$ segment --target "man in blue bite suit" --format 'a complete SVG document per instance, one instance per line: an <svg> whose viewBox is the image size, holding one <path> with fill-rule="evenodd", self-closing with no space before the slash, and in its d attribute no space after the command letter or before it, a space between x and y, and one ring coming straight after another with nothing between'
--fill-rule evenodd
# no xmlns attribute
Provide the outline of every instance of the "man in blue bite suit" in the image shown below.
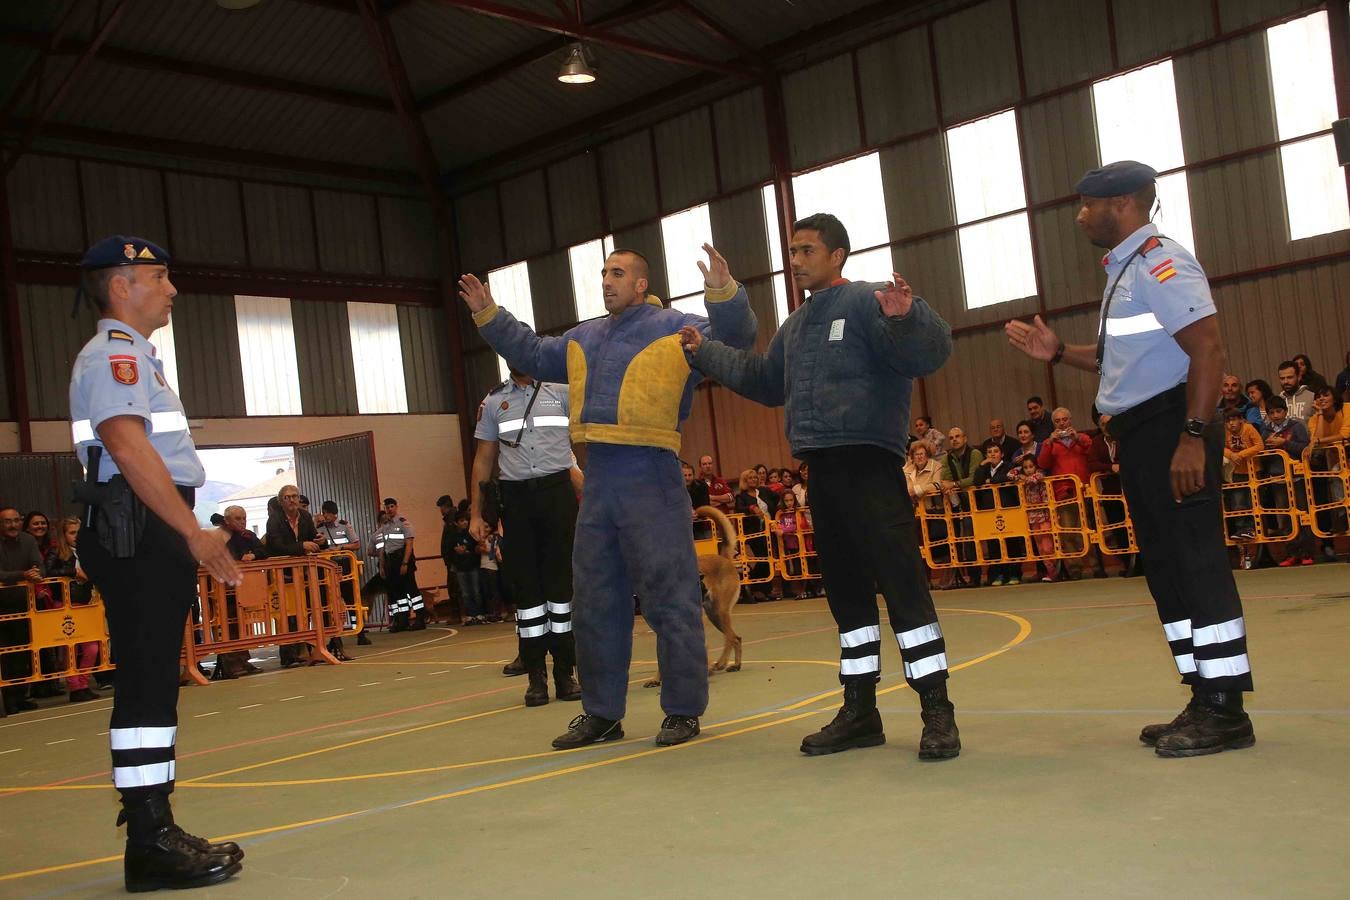
<svg viewBox="0 0 1350 900"><path fill-rule="evenodd" d="M638 251L619 249L608 255L602 274L606 317L580 323L561 336L541 337L494 303L489 288L472 274L461 277L458 288L485 340L516 370L547 382L571 383L570 429L574 444L589 443L585 485L577 523L573 557L574 593L573 621L584 710L552 744L556 750L621 739L632 651L633 594L642 597L644 618L657 634L657 655L662 677L661 706L666 715L655 743L664 746L682 743L697 735L707 703L707 666L698 571L689 522L688 501L677 456L680 445L679 425L688 415L699 375L690 369L678 334L685 325L739 348L753 345L758 326L745 289L731 278L725 258L705 243L709 264L698 263L704 277L708 318L668 309L649 290L649 263Z"/></svg>
<svg viewBox="0 0 1350 900"><path fill-rule="evenodd" d="M832 722L802 740L801 753L819 755L885 743L882 721L876 705L882 638L875 594L883 594L908 684L919 698L923 727L917 755L926 761L958 757L961 743L947 687L948 671L944 637L921 565L912 505L901 468L905 447L912 379L935 373L951 354L950 326L897 273L889 284L850 282L841 275L851 247L846 229L835 216L822 212L795 223L788 256L795 283L811 295L783 323L764 355L737 350L688 330L684 336L694 367L722 385L764 405L785 407L785 425L793 455L810 466L810 501L816 548L829 606L838 627L844 703Z"/></svg>

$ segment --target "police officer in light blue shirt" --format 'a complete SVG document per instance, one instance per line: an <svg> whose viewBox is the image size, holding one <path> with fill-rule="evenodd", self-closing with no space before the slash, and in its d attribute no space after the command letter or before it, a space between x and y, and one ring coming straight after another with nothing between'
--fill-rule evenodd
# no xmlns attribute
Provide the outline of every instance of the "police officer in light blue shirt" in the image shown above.
<svg viewBox="0 0 1350 900"><path fill-rule="evenodd" d="M1108 251L1102 259L1106 280L1096 344L1067 345L1037 316L1033 323L1009 321L1006 330L1012 344L1034 358L1100 373L1097 402L1104 426L1117 441L1121 480L1152 593L1177 669L1193 693L1190 702L1171 723L1145 726L1139 737L1163 757L1196 756L1252 746L1255 736L1241 696L1253 687L1241 604L1224 546L1219 486L1222 424L1213 416L1226 360L1207 278L1193 254L1160 232L1150 221L1156 199L1155 170L1141 163L1122 160L1087 173L1076 186L1082 202L1076 223L1092 243Z"/></svg>
<svg viewBox="0 0 1350 900"><path fill-rule="evenodd" d="M117 683L109 730L113 783L120 793L127 833L123 872L127 888L134 891L205 886L225 880L240 870L243 853L235 843L211 843L186 833L174 823L168 799L174 784L180 651L187 617L196 597L198 561L218 580L235 585L241 577L220 529L201 529L192 511L195 489L206 481L192 441L183 405L167 383L149 335L168 323L176 292L168 276L169 253L142 237L114 236L92 245L82 261L81 293L95 304L101 316L96 334L79 353L71 375L70 396L73 444L88 473L81 494L88 507L78 541L79 559L103 599L112 649L118 660Z"/></svg>
<svg viewBox="0 0 1350 900"><path fill-rule="evenodd" d="M581 700L581 690L575 678L575 641L572 631L572 554L578 507L576 494L580 476L571 447L569 385L540 381L512 369L511 377L491 390L480 404L475 429L476 449L473 467L469 533L480 542L488 537L488 525L483 516L482 483L490 479L495 464L500 470L501 517L504 531L502 573L515 606L520 659L530 681L523 701L530 707L548 704L547 654L553 654L555 695L560 700Z"/></svg>

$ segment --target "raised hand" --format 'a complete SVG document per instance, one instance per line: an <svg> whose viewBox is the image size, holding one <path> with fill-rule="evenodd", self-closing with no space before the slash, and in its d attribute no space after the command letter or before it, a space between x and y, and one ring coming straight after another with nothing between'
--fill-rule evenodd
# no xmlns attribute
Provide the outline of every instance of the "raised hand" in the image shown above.
<svg viewBox="0 0 1350 900"><path fill-rule="evenodd" d="M490 306L494 303L489 286L481 281L474 274L470 273L460 277L458 284L458 293L472 312L478 312Z"/></svg>
<svg viewBox="0 0 1350 900"><path fill-rule="evenodd" d="M683 326L679 333L681 342L686 350L691 353L697 353L702 344L705 339L703 333L693 326Z"/></svg>
<svg viewBox="0 0 1350 900"><path fill-rule="evenodd" d="M705 287L716 289L725 288L732 280L727 262L711 244L705 243L701 246L708 255L709 261L706 266L701 260L697 264L704 277Z"/></svg>
<svg viewBox="0 0 1350 900"><path fill-rule="evenodd" d="M1043 321L1038 314L1030 324L1017 320L1010 320L1005 327L1005 331L1012 345L1034 359L1045 361L1051 360L1057 351L1060 343L1058 337Z"/></svg>
<svg viewBox="0 0 1350 900"><path fill-rule="evenodd" d="M886 289L874 292L884 315L888 316L904 316L910 311L913 301L913 290L899 273L893 273L893 281L887 284Z"/></svg>

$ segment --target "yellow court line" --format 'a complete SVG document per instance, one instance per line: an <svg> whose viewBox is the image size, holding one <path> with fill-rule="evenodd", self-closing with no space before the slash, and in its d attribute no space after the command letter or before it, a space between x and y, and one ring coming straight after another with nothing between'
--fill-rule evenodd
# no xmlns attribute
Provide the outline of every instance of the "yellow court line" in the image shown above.
<svg viewBox="0 0 1350 900"><path fill-rule="evenodd" d="M768 722L763 722L723 734L711 735L704 739L670 747L659 747L566 768L450 792L401 804L398 808L406 808L549 779L666 752L707 745L712 742L808 718L829 709L811 710ZM949 611L996 615L1013 621L1019 625L1018 634L1000 648L953 667L951 671L957 671L997 657L1023 642L1031 633L1031 624L1022 617L998 611L961 609ZM237 840L338 821L372 812L376 807L222 836L213 840ZM111 856L0 875L0 882L76 869L119 860L121 856ZM832 696L840 691L834 690L794 704L779 711L791 711ZM754 714L722 725L751 720L774 714L770 712ZM879 695L907 688L908 684L902 683L880 691ZM495 714L517 706L476 714L470 718ZM363 743L381 737L375 736L355 743ZM422 730L435 724L408 730Z"/></svg>
<svg viewBox="0 0 1350 900"><path fill-rule="evenodd" d="M366 654L365 658L369 658L414 650L420 647L424 647L450 638L456 636L459 632L453 628L449 628L446 633L437 637L404 646L392 648L387 650L373 652Z"/></svg>

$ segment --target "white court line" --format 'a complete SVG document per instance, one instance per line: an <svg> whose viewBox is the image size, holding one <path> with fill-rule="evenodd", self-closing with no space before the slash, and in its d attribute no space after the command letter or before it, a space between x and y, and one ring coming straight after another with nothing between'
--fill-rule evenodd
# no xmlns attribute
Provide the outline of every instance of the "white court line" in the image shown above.
<svg viewBox="0 0 1350 900"><path fill-rule="evenodd" d="M324 694L343 691L343 688L333 688L331 689L327 689L320 692Z"/></svg>
<svg viewBox="0 0 1350 900"><path fill-rule="evenodd" d="M105 736L109 735L110 732L105 730L106 731L99 732L98 731L97 736Z"/></svg>
<svg viewBox="0 0 1350 900"><path fill-rule="evenodd" d="M86 707L78 711L62 714L33 719L22 719L4 724L0 724L0 729L4 729L30 725L98 712L106 712L111 709L111 705L100 707Z"/></svg>
<svg viewBox="0 0 1350 900"><path fill-rule="evenodd" d="M279 702L286 702L298 699L303 699L305 695L296 695L286 698L282 698Z"/></svg>
<svg viewBox="0 0 1350 900"><path fill-rule="evenodd" d="M416 677L411 675L409 676L403 676L395 678L394 680L397 681L409 680Z"/></svg>
<svg viewBox="0 0 1350 900"><path fill-rule="evenodd" d="M20 752L21 748L14 748L0 751L0 755L4 755L16 752Z"/></svg>
<svg viewBox="0 0 1350 900"><path fill-rule="evenodd" d="M434 675L445 674L449 672L449 670L439 670L439 671L428 673L430 675Z"/></svg>
<svg viewBox="0 0 1350 900"><path fill-rule="evenodd" d="M237 708L240 710L244 710L259 707L264 704L258 703L241 706Z"/></svg>
<svg viewBox="0 0 1350 900"><path fill-rule="evenodd" d="M357 686L360 686L358 687L375 686L381 684L382 682L377 681L375 682L363 683Z"/></svg>
<svg viewBox="0 0 1350 900"><path fill-rule="evenodd" d="M65 743L72 742L76 739L73 738L64 739L48 742L47 741L47 746L51 746Z"/></svg>
<svg viewBox="0 0 1350 900"><path fill-rule="evenodd" d="M213 716L219 714L219 711L213 711L205 713L199 714L194 715L194 718L199 718Z"/></svg>
<svg viewBox="0 0 1350 900"><path fill-rule="evenodd" d="M471 665L465 667L464 666L465 670L474 669L480 667L480 665Z"/></svg>

